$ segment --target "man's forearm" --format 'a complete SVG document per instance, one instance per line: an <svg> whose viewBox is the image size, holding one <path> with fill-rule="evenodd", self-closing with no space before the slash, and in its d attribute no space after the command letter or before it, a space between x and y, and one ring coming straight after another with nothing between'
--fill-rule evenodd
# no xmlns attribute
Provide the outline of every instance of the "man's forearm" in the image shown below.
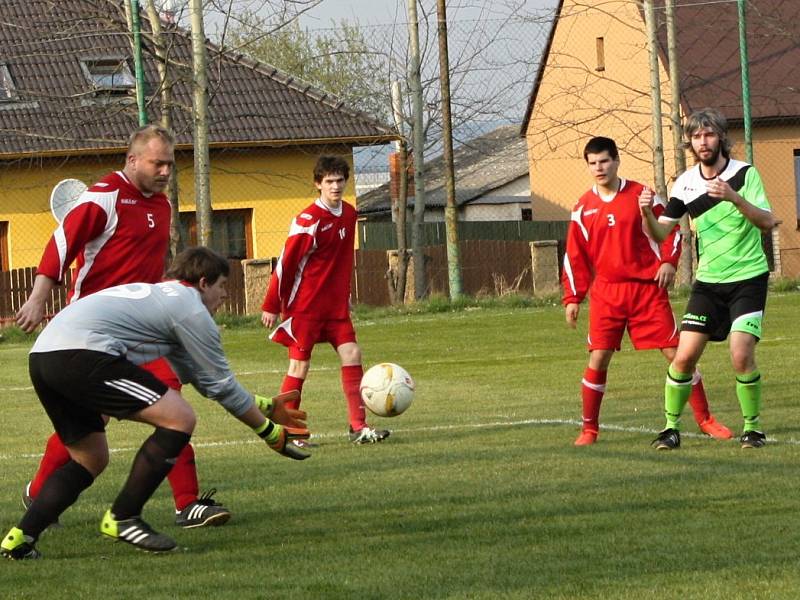
<svg viewBox="0 0 800 600"><path fill-rule="evenodd" d="M671 231L674 224L663 224L659 222L654 213L650 209L642 212L648 229L648 230L652 238L660 243L664 241Z"/></svg>
<svg viewBox="0 0 800 600"><path fill-rule="evenodd" d="M739 194L735 192L734 197L731 201L747 220L764 232L769 232L777 225L774 216L771 212L757 207L749 202Z"/></svg>

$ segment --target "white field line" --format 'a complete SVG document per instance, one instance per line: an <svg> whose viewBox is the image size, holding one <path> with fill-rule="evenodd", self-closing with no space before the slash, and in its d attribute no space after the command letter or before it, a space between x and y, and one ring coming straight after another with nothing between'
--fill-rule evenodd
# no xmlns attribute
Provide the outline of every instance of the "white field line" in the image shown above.
<svg viewBox="0 0 800 600"><path fill-rule="evenodd" d="M491 422L453 425L441 425L425 427L401 428L392 429L392 433L421 433L443 431L482 429L499 427L536 426L580 426L582 421L571 419L525 419L512 421L495 421ZM191 442L195 448L207 448L237 446L241 446L253 444L264 444L261 440L249 438L239 440L208 442ZM599 429L606 431L649 434L655 436L660 430L644 427L635 427L607 424L602 424ZM0 460L36 459L41 458L42 454L29 454L0 454ZM799 446L800 441L792 437L784 439L777 439L773 437L767 437L768 441L773 444L790 445ZM345 438L347 434L327 432L319 434L314 433L311 439L328 439ZM138 452L139 447L110 448L111 453L121 454ZM685 438L707 438L702 434L682 431L681 436Z"/></svg>
<svg viewBox="0 0 800 600"><path fill-rule="evenodd" d="M409 362L407 366L412 367L417 364L432 365L486 363L486 357L481 356L466 358L443 359L433 360L426 360L419 363ZM234 374L238 377L243 377L270 374L281 375L285 373L285 368L280 368L276 369L262 369L241 371ZM514 361L541 358L541 355L528 353L516 355L496 357L496 362L507 361ZM4 386L0 385L0 393L7 392L32 391L33 386ZM796 337L789 337L784 336L764 339L759 342L760 345L796 340ZM339 367L318 366L313 368L313 372L339 372Z"/></svg>

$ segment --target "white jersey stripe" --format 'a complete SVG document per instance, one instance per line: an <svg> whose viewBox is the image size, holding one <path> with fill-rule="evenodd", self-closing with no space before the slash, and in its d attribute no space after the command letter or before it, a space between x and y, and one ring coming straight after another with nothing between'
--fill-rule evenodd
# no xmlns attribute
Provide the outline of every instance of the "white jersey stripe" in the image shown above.
<svg viewBox="0 0 800 600"><path fill-rule="evenodd" d="M589 239L589 234L587 229L582 222L582 218L583 206L581 206L575 211L571 211L571 220L577 224L581 231L586 241L590 240Z"/></svg>
<svg viewBox="0 0 800 600"><path fill-rule="evenodd" d="M319 224L319 220L310 226L300 226L293 219L288 237L305 234L311 236L314 241L313 245L310 251L303 257L298 265L290 294L286 302L287 307L291 305L297 293L303 278L303 271L310 257L317 248L316 237L316 232ZM279 261L277 275L279 284L281 283L283 272L281 266L282 252Z"/></svg>
<svg viewBox="0 0 800 600"><path fill-rule="evenodd" d="M310 257L316 248L316 242L314 248L307 254L303 257L298 265L297 270L290 295L287 301L287 306L291 305L297 293L303 278L303 271Z"/></svg>
<svg viewBox="0 0 800 600"><path fill-rule="evenodd" d="M567 253L565 253L563 262L564 272L567 278L570 288L572 295L577 295L577 291L575 283L573 270Z"/></svg>
<svg viewBox="0 0 800 600"><path fill-rule="evenodd" d="M81 298L81 284L91 269L97 256L115 232L118 224L118 216L116 210L116 204L118 189L113 192L84 192L79 199L75 206L85 203L92 202L98 205L106 212L107 218L106 227L101 235L87 243L84 249L84 264L78 273L73 284L74 293L71 302Z"/></svg>
<svg viewBox="0 0 800 600"><path fill-rule="evenodd" d="M61 224L56 230L53 235L59 258L59 275L63 277L65 270L69 266L65 264L67 249L67 242L63 227Z"/></svg>

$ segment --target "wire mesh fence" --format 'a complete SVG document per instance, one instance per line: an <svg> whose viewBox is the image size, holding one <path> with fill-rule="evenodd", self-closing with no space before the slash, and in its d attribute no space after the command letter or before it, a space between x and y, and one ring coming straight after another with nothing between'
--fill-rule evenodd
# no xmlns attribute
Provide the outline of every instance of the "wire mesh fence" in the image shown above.
<svg viewBox="0 0 800 600"><path fill-rule="evenodd" d="M564 0L559 11L524 2L484 3L488 9L477 18L463 18L452 1L448 25L454 122L456 188L459 220L481 224L499 240L512 241L495 223L524 221L567 222L575 200L591 185L581 151L590 136L615 137L621 150L621 175L647 183L655 181L650 66L642 5L626 0L610 0L601 4ZM209 58L212 131L210 185L213 245L233 260L273 258L280 253L291 219L317 196L310 172L319 153L340 153L354 165L345 198L359 207L366 224L391 221L397 201L391 194L388 135L353 136L353 119L387 133L395 129L390 90L393 80L401 83L404 133L410 140L411 104L408 82L408 29L404 14L391 24L340 23L326 28L286 30L284 13L239 14L225 33L213 31ZM0 139L0 195L0 265L3 271L35 267L56 225L49 208L49 190L61 179L76 178L88 183L125 165L123 124L136 127L136 109L127 75L133 73L129 36L121 2L73 1L66 16L43 2L26 3L10 0L0 7L5 21L19 25L0 48ZM780 225L771 242L776 275L800 277L800 61L800 7L795 1L753 0L746 2L754 161ZM744 127L736 0L701 2L681 0L675 6L681 115L710 104L729 117L735 157L744 159ZM426 141L423 153L428 189L425 221L442 221L445 198L441 157L441 119L435 11L421 11L422 78ZM176 168L181 245L198 242L190 97L175 102ZM663 141L667 185L679 171L669 115L672 104L664 1L656 1ZM158 78L156 42L148 16L143 15L147 110L151 120L161 119L163 81ZM493 251L487 256L472 255L461 270L486 282L516 259ZM167 60L175 88L192 85L191 66L176 49L173 61ZM189 42L180 15L162 24L170 49ZM69 63L81 74L44 92L33 81L62 78ZM98 67L112 70L102 89L97 86ZM314 136L317 122L329 124L330 137ZM288 89L308 105L276 95ZM35 31L24 18L39 10ZM18 122L23 113L29 119L24 132ZM289 57L301 58L289 72ZM225 78L235 70L247 76Z"/></svg>

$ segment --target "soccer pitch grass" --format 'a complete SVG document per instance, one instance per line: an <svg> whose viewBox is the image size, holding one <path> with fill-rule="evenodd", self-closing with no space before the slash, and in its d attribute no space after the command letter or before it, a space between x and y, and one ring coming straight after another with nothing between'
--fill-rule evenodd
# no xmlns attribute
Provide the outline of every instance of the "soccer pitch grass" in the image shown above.
<svg viewBox="0 0 800 600"><path fill-rule="evenodd" d="M682 449L658 453L648 445L663 424L663 386L666 363L657 351L634 353L627 342L612 362L598 445L573 448L580 417L579 381L585 365L585 306L576 332L566 327L561 307L469 309L451 313L362 318L356 323L366 365L389 360L408 368L419 388L412 408L398 419L370 419L373 425L393 429L392 438L377 446L352 446L345 436L346 414L335 356L330 347L318 347L304 392L310 427L322 445L303 463L281 458L213 403L187 392L200 417L194 439L202 488L213 487L234 516L225 527L184 531L174 526L170 488L163 484L146 508L144 518L179 541L179 549L167 555L150 555L100 537L99 520L126 476L133 454L150 429L142 425L114 422L108 428L112 465L61 519L64 527L46 532L37 545L44 555L41 561L0 563L0 588L4 598L283 598L643 598L796 598L799 590L796 477L800 432L796 405L799 293L770 295L763 341L756 352L764 380L763 426L770 441L764 449L743 451L736 441L715 441L699 436L687 406ZM0 441L0 525L3 535L21 516L20 493L35 469L50 426L29 384L26 362L27 343L3 343L0 348L4 435ZM226 328L222 338L234 369L248 388L268 395L277 389L286 366L284 349L267 341L261 327ZM726 344L712 344L700 362L713 412L738 433L741 421Z"/></svg>

